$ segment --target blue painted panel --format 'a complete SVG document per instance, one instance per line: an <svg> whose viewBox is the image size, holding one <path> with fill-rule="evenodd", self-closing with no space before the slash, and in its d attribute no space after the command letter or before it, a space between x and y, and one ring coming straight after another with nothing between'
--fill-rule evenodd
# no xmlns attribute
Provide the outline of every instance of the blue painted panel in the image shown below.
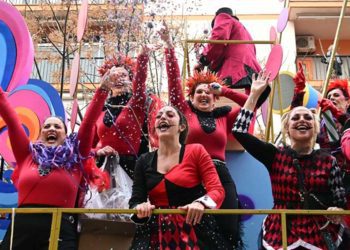
<svg viewBox="0 0 350 250"><path fill-rule="evenodd" d="M0 75L0 79L1 89L6 90L10 82L15 67L16 61L16 53L17 55L15 41L12 33L8 26L2 21L0 19Z"/></svg>
<svg viewBox="0 0 350 250"><path fill-rule="evenodd" d="M273 202L271 186L269 174L263 164L262 164L246 152L226 152L226 161L230 172L235 182L239 196L245 199L241 199L241 202L244 208L251 209L271 209L273 206ZM247 250L254 250L258 249L258 238L263 220L266 215L254 215L249 218L243 221L244 229L244 241Z"/></svg>
<svg viewBox="0 0 350 250"><path fill-rule="evenodd" d="M50 100L55 110L55 115L62 117L65 121L66 116L64 106L60 97L56 89L50 84L44 81L36 79L30 79L28 83L29 84L37 86L44 90L50 98Z"/></svg>

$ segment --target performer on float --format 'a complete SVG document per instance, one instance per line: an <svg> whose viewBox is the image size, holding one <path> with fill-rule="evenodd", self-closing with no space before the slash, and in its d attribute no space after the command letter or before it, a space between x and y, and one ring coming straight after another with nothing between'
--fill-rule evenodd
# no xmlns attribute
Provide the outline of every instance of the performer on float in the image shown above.
<svg viewBox="0 0 350 250"><path fill-rule="evenodd" d="M219 230L214 217L202 214L206 208L219 208L224 198L224 191L211 158L202 145L198 144L185 144L187 134L189 129L185 116L177 109L171 106L165 106L158 111L155 123L156 132L159 139L159 149L142 155L136 163L132 196L129 203L131 208L137 209L137 214L132 215L132 219L138 226L130 249L233 249L229 242L225 239ZM175 214L166 214L152 215L153 208L178 208L187 211L187 215Z"/></svg>
<svg viewBox="0 0 350 250"><path fill-rule="evenodd" d="M248 94L252 81L252 74L260 72L261 68L256 58L256 49L255 44L212 44L208 43L201 55L195 68L195 70L202 71L206 65L212 71L217 73L217 74L229 88L245 88ZM239 20L237 16L233 14L232 9L224 7L217 10L214 18L211 23L212 30L210 40L234 40L253 41L252 37L249 32ZM271 88L267 88L260 100L266 100Z"/></svg>
<svg viewBox="0 0 350 250"><path fill-rule="evenodd" d="M269 77L265 72L261 72L253 82L251 92L234 125L232 132L237 139L246 150L266 167L270 174L274 203L274 209L312 209L341 210L346 206L345 190L343 186L341 170L338 166L335 158L325 151L314 149L317 135L319 131L319 122L314 112L303 106L294 106L297 102L293 103L291 110L282 117L282 128L290 140L290 146L277 147L272 144L263 142L247 132L253 117L256 101L263 92L269 83ZM341 243L343 227L340 223L342 216L304 215L287 216L287 240L288 248L295 249L335 249ZM262 249L282 249L281 222L280 215L272 214L265 218L262 229Z"/></svg>
<svg viewBox="0 0 350 250"><path fill-rule="evenodd" d="M12 178L18 192L18 208L32 207L30 208L45 207L73 208L83 204L78 204L84 195L79 197L79 193L84 193L86 189L86 184L100 183L99 189L109 188L105 184L108 179L98 168L94 168L93 160L90 153L94 136L91 133L98 118L99 114L96 110L101 110L110 90L111 83L106 78L102 78L101 85L97 90L86 112L78 133L73 133L67 136L67 128L63 120L58 117L48 117L43 124L38 141L31 143L26 134L15 111L8 101L4 92L0 88L0 114L7 125L10 141L16 161L16 166ZM20 214L15 214L14 227L14 232L11 232L11 225L1 245L1 249L15 249L48 249L49 244L52 219L50 214ZM58 245L60 249L78 249L77 216L72 214L63 214Z"/></svg>
<svg viewBox="0 0 350 250"><path fill-rule="evenodd" d="M203 145L211 157L215 165L225 191L225 200L220 208L227 209L237 209L239 206L239 202L235 184L226 165L225 158L225 150L228 138L234 121L239 111L238 107L232 108L228 106L215 108L215 101L221 96L226 97L242 106L247 98L246 95L223 86L221 86L221 80L214 74L210 72L195 72L193 76L187 79L186 84L188 91L189 101L185 100L181 84L179 67L173 46L166 23L163 28L160 31L160 36L166 45L165 53L166 57L166 65L168 77L168 84L169 100L172 105L180 109L185 115L189 123L189 134L187 139L187 143L199 143ZM220 227L225 235L231 241L232 245L237 247L242 245L240 223L240 216L234 215L221 215L216 218Z"/></svg>
<svg viewBox="0 0 350 250"><path fill-rule="evenodd" d="M114 56L108 60L100 67L99 71L102 76L108 72L110 78L114 83L109 97L105 105L96 125L97 131L95 141L98 141L96 148L96 155L100 157L98 165L102 165L106 156L118 153L121 166L132 180L135 163L137 158L141 153L149 152L149 137L154 129L147 127L147 121L151 116L150 112L152 111L156 113L157 105L160 101L154 95L151 97L146 96L146 88L147 68L149 57L148 55L150 51L159 47L143 46L142 50L138 57L136 62L130 58L120 54Z"/></svg>

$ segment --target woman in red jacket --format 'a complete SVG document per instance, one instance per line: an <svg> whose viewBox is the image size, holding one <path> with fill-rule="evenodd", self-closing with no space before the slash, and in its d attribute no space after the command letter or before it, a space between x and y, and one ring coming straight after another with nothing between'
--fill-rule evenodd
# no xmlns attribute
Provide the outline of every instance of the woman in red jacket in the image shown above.
<svg viewBox="0 0 350 250"><path fill-rule="evenodd" d="M217 170L221 182L225 190L225 198L220 208L227 209L237 209L239 205L238 197L235 184L226 165L225 158L225 152L228 136L230 135L233 123L239 111L239 107L231 107L227 106L215 108L215 102L221 95L241 105L243 105L247 97L246 95L220 85L221 81L215 74L208 72L195 72L193 76L187 79L187 83L189 100L185 100L182 88L180 73L178 64L174 49L166 24L160 32L161 39L165 42L167 48L165 50L167 74L168 74L168 82L169 102L183 112L189 123L189 133L186 143L199 143L203 145L211 157ZM226 238L230 240L232 247L242 246L239 216L235 215L221 215L216 217L219 226Z"/></svg>
<svg viewBox="0 0 350 250"><path fill-rule="evenodd" d="M93 138L91 133L99 114L96 110L102 109L105 100L112 84L106 75L102 80L101 86L97 90L88 108L78 133L73 133L67 136L67 129L63 120L57 117L50 117L45 120L40 133L39 140L34 143L30 142L21 124L15 111L7 100L5 93L0 88L0 114L6 123L12 148L16 161L16 166L12 178L18 191L18 204L19 208L32 207L49 207L72 208L76 207L79 199L78 194L86 190L86 186L81 186L81 183L91 183L97 175L101 177L98 169L91 164L90 154ZM1 245L1 249L22 249L30 250L47 249L50 241L51 214L16 214L14 222L14 233L9 229ZM77 249L78 238L77 233L77 224L76 215L64 214L62 218L59 243L59 249Z"/></svg>
<svg viewBox="0 0 350 250"><path fill-rule="evenodd" d="M135 208L138 212L132 216L132 220L138 224L131 249L218 249L232 249L232 245L225 239L220 231L214 218L210 215L203 215L204 209L208 208L219 208L224 198L224 191L211 158L202 145L198 144L184 144L187 136L188 126L185 116L172 106L165 106L158 111L155 122L156 133L159 139L159 146L158 150L144 154L139 158L136 164L132 196L129 202L131 208ZM186 211L188 215L176 214L168 214L152 215L152 209L157 208L179 208Z"/></svg>

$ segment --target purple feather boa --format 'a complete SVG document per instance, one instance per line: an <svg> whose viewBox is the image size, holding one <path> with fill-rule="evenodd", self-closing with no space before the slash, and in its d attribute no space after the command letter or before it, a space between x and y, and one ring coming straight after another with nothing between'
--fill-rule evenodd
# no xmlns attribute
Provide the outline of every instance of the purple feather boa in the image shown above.
<svg viewBox="0 0 350 250"><path fill-rule="evenodd" d="M63 144L58 146L46 146L40 141L34 143L30 143L30 148L32 155L34 161L38 164L40 169L49 171L56 168L63 168L71 172L76 165L81 166L81 162L82 158L79 152L79 142L77 138L77 133L72 133L65 139Z"/></svg>

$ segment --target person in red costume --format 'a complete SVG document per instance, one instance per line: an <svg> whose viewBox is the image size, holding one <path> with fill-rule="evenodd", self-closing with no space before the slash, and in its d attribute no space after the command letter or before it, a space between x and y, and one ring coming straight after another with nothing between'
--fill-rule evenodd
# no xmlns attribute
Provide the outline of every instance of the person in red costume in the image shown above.
<svg viewBox="0 0 350 250"><path fill-rule="evenodd" d="M198 144L185 144L187 134L189 129L185 116L177 109L171 106L165 106L158 111L155 122L156 133L159 139L159 146L158 150L144 154L140 157L136 163L132 196L129 202L130 207L138 211L131 218L138 226L130 249L232 249L229 243L221 234L215 220L211 215L203 214L204 210L208 208L219 208L224 198L224 191L211 158L202 145ZM166 214L152 215L152 210L156 208L179 208L187 212L186 216L179 214Z"/></svg>
<svg viewBox="0 0 350 250"><path fill-rule="evenodd" d="M73 133L67 136L67 129L63 120L58 117L49 117L43 123L38 141L30 142L15 111L7 100L5 93L0 88L0 114L6 123L12 148L16 161L16 166L12 178L18 192L18 204L19 208L32 207L49 207L72 208L78 206L79 194L85 192L87 183L93 184L97 177L103 180L99 182L102 186L108 179L92 162L91 153L93 138L91 133L99 114L95 111L102 108L112 83L108 79L103 78L86 112L78 133ZM51 225L51 214L16 214L14 222L14 232L9 228L0 249L9 250L11 245L14 250L25 250L48 249ZM59 249L78 249L77 242L77 224L76 215L64 214L62 220L59 243ZM98 188L109 188L106 186Z"/></svg>
<svg viewBox="0 0 350 250"><path fill-rule="evenodd" d="M134 167L137 157L141 154L149 151L148 147L147 129L143 128L147 125L146 120L151 117L150 111L156 112L159 99L153 96L148 98L146 95L146 89L147 67L149 58L148 55L150 51L159 48L155 46L143 46L142 50L138 57L136 62L130 58L120 54L114 56L103 64L98 71L103 75L108 71L110 77L114 84L109 97L97 122L95 141L97 142L96 151L96 155L101 157L98 164L101 166L106 156L118 153L121 166L132 180L133 176ZM153 131L150 127L148 131ZM152 106L148 105L150 101ZM148 113L148 118L145 114Z"/></svg>
<svg viewBox="0 0 350 250"><path fill-rule="evenodd" d="M345 191L342 181L342 174L335 158L326 151L314 149L317 134L319 130L319 124L315 112L305 107L293 104L291 110L282 117L282 130L290 138L290 146L283 145L279 147L262 141L247 132L254 114L256 101L263 92L269 83L269 76L262 71L253 82L251 92L234 125L232 132L239 142L251 155L264 164L270 175L274 205L273 209L321 209L333 211L341 211L345 206L346 202ZM301 215L287 216L287 241L288 249L307 249L311 250L318 249L337 249L342 240L343 230L341 223L341 216ZM264 220L262 228L262 244L259 249L282 249L281 222L280 215L270 214ZM302 71L300 68L295 79L296 89L303 90L301 78Z"/></svg>
<svg viewBox="0 0 350 250"><path fill-rule="evenodd" d="M240 108L227 106L215 108L215 103L219 96L223 96L235 102L239 105L243 105L247 97L245 94L236 91L228 88L222 85L222 81L214 74L209 71L195 72L193 76L187 79L186 84L188 91L189 100L186 100L183 93L179 68L173 45L166 25L165 23L163 28L159 32L161 38L166 45L165 53L166 59L166 66L168 77L168 82L169 102L183 112L189 123L189 133L186 143L199 143L203 145L211 157L215 165L226 194L223 204L220 208L227 209L237 209L239 206L239 202L235 184L230 174L225 162L225 151L228 138L234 121ZM230 240L233 247L238 247L242 246L240 221L238 215L221 215L216 217L220 228L226 237Z"/></svg>
<svg viewBox="0 0 350 250"><path fill-rule="evenodd" d="M212 71L217 73L220 79L222 79L225 84L231 88L245 88L248 95L252 80L252 75L261 71L261 68L256 58L256 49L255 44L207 44L199 59L195 68L196 71L202 71L206 65ZM232 9L224 7L217 10L214 18L211 23L212 29L210 40L234 40L253 41L252 37L249 32L239 20L237 16L233 15ZM267 98L270 92L270 87L268 87L260 98L256 106L260 106Z"/></svg>
<svg viewBox="0 0 350 250"><path fill-rule="evenodd" d="M321 148L331 153L336 159L343 172L344 180L343 180L346 191L347 203L347 209L350 209L350 153L349 134L348 129L350 126L349 117L350 119L349 100L349 96L350 98L347 79L334 79L330 81L327 91L327 97L321 100L320 105L323 116L326 111L329 110L333 117L324 117L321 123L321 130L318 138L318 142ZM343 238L343 243L339 249L350 249L350 216L345 216L344 221L347 226ZM337 136L334 140L330 136L329 128L326 127L325 119L332 119L335 126L333 131Z"/></svg>

